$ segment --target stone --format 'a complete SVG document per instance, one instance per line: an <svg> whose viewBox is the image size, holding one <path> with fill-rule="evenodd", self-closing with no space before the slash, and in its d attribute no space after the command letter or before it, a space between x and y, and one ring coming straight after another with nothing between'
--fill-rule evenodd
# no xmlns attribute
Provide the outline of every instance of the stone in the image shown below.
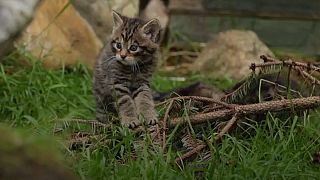
<svg viewBox="0 0 320 180"><path fill-rule="evenodd" d="M32 17L34 10L37 5L39 1L40 0L3 0L5 1L0 1L0 25L1 23L0 30L0 57L4 55L13 49L13 44L14 40L13 39L26 26Z"/></svg>
<svg viewBox="0 0 320 180"><path fill-rule="evenodd" d="M113 22L112 21L112 9L126 16L133 17L138 15L139 11L139 1L135 0L134 1L130 0L77 0L72 2L75 7L81 15L81 16L85 18L92 27L97 35L103 43L105 43L112 31Z"/></svg>
<svg viewBox="0 0 320 180"><path fill-rule="evenodd" d="M68 66L80 63L93 67L97 55L102 47L102 43L86 20L82 17L68 0L42 0L34 15L34 19L24 31L21 36L17 41L18 46L23 46L27 52L29 52L43 62L44 66L50 68L59 68L63 66Z"/></svg>
<svg viewBox="0 0 320 180"><path fill-rule="evenodd" d="M239 80L247 76L251 71L249 68L252 63L261 63L260 55L275 56L272 52L257 36L254 32L250 31L232 30L227 31L219 33L216 38L215 38L210 42L206 46L195 61L192 67L193 67L195 71L200 72L212 78L217 78L224 77Z"/></svg>

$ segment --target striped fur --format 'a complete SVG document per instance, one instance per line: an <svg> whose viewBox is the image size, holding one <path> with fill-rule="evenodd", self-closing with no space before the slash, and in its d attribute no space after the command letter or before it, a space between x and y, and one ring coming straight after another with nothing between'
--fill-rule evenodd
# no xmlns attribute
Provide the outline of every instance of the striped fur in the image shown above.
<svg viewBox="0 0 320 180"><path fill-rule="evenodd" d="M93 87L96 100L96 119L102 122L108 122L108 113L116 113L120 116L121 124L130 128L134 128L144 122L149 125L157 123L157 114L155 110L150 88L150 79L156 67L157 61L156 57L159 46L158 42L160 33L160 26L157 20L151 20L147 22L140 19L125 17L113 11L114 26L110 40L102 50L96 62L94 73L94 80Z"/></svg>

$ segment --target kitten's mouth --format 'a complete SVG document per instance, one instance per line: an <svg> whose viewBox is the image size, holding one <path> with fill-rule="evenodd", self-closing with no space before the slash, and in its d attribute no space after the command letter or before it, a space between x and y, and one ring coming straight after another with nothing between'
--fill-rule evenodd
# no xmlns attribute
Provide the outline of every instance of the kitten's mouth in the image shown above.
<svg viewBox="0 0 320 180"><path fill-rule="evenodd" d="M131 60L125 59L121 59L117 58L118 61L122 63L122 64L126 66L130 66L131 69L133 73L138 73L140 72L140 68L138 63L137 61L133 59Z"/></svg>
<svg viewBox="0 0 320 180"><path fill-rule="evenodd" d="M133 57L129 56L127 56L123 58L121 56L117 55L117 60L126 65L131 65L132 66L136 64L137 62Z"/></svg>
<svg viewBox="0 0 320 180"><path fill-rule="evenodd" d="M134 66L134 65L138 63L134 60L122 59L120 61L126 65Z"/></svg>
<svg viewBox="0 0 320 180"><path fill-rule="evenodd" d="M140 68L138 62L135 60L129 60L123 59L125 60L121 60L122 63L127 66L130 66L132 73L140 73Z"/></svg>

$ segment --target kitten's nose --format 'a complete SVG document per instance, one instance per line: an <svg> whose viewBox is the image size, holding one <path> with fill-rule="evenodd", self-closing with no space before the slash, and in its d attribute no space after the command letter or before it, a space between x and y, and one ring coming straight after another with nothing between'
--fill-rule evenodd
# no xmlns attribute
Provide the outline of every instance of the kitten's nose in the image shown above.
<svg viewBox="0 0 320 180"><path fill-rule="evenodd" d="M120 54L120 56L123 60L124 59L128 56L125 54Z"/></svg>
<svg viewBox="0 0 320 180"><path fill-rule="evenodd" d="M120 56L123 60L124 59L127 57L127 51L124 49L123 48L120 52Z"/></svg>

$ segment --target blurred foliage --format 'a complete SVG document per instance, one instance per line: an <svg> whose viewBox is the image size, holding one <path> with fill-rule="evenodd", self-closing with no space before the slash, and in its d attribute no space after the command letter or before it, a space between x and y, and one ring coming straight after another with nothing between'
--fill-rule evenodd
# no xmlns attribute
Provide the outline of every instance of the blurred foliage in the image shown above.
<svg viewBox="0 0 320 180"><path fill-rule="evenodd" d="M56 143L52 139L52 137L45 137L41 136L39 137L31 135L26 132L20 132L18 133L16 129L13 129L3 125L0 125L0 171L1 169L0 179L76 179L71 170L67 168L63 162L62 164L62 158L58 151L58 147Z"/></svg>

